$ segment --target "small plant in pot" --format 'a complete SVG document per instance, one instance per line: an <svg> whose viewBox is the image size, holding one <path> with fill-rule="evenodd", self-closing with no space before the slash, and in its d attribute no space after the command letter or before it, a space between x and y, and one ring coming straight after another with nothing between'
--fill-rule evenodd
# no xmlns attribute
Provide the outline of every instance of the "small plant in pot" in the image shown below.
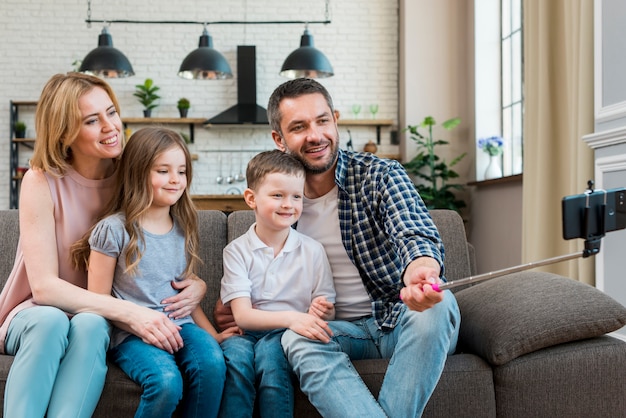
<svg viewBox="0 0 626 418"><path fill-rule="evenodd" d="M186 98L183 97L178 100L177 105L179 112L181 118L186 118L188 114L188 111L190 107L190 101Z"/></svg>
<svg viewBox="0 0 626 418"><path fill-rule="evenodd" d="M143 84L139 84L135 86L136 88L134 95L144 107L144 117L151 117L151 111L159 105L155 102L161 97L155 93L161 89L153 83L153 79L147 78Z"/></svg>
<svg viewBox="0 0 626 418"><path fill-rule="evenodd" d="M16 139L17 138L25 138L26 132L26 128L27 128L25 123L21 121L16 121L14 125L14 130Z"/></svg>

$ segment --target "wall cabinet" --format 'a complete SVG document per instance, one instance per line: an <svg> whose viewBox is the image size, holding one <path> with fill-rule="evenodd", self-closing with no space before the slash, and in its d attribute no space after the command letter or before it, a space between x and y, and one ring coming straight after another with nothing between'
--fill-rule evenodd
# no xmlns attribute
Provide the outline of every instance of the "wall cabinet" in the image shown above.
<svg viewBox="0 0 626 418"><path fill-rule="evenodd" d="M18 208L19 198L19 189L22 177L25 171L25 167L19 167L19 154L22 148L33 149L35 138L17 137L16 132L15 125L18 121L22 121L21 117L25 114L32 120L37 103L36 101L16 101L10 100L10 131L9 135L10 139L9 167L10 183L9 205L12 210Z"/></svg>

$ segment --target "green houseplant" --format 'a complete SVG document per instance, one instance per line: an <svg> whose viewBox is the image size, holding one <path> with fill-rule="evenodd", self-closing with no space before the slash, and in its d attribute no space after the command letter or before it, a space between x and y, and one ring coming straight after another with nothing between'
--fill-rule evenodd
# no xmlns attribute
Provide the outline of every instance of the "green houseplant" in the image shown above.
<svg viewBox="0 0 626 418"><path fill-rule="evenodd" d="M18 138L25 138L27 128L25 123L21 121L16 121L14 124L14 129L15 137Z"/></svg>
<svg viewBox="0 0 626 418"><path fill-rule="evenodd" d="M135 86L136 88L134 95L144 107L144 117L150 117L152 109L156 108L159 104L155 102L161 97L155 93L161 89L153 83L153 79L147 78L143 84L139 84Z"/></svg>
<svg viewBox="0 0 626 418"><path fill-rule="evenodd" d="M177 103L177 107L179 111L180 117L183 118L187 117L188 111L190 107L190 102L188 99L183 97L179 99Z"/></svg>
<svg viewBox="0 0 626 418"><path fill-rule="evenodd" d="M454 159L448 164L435 153L435 147L449 144L444 140L435 140L433 136L433 129L437 124L433 117L427 116L420 125L410 125L405 129L411 133L411 138L417 145L417 155L410 161L404 164L406 171L416 177L415 187L429 209L451 209L457 211L466 206L465 202L456 197L452 190L462 190L463 186L459 184L450 184L449 180L459 177L458 173L450 169L466 156L466 152ZM460 118L452 118L442 123L441 127L447 130L453 130L460 122ZM424 129L427 133L422 133L419 129Z"/></svg>

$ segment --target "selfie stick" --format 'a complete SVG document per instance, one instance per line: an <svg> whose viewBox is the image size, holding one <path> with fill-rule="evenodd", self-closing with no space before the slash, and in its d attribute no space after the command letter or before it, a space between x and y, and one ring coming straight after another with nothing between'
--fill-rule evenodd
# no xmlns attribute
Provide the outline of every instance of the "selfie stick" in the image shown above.
<svg viewBox="0 0 626 418"><path fill-rule="evenodd" d="M532 262L517 266L494 271L444 283L432 285L433 290L440 292L441 291L472 283L476 283L505 275L555 263L566 261L581 257L585 257L584 253L579 252L566 255L559 256L535 262Z"/></svg>
<svg viewBox="0 0 626 418"><path fill-rule="evenodd" d="M581 257L585 258L599 253L600 249L601 240L606 231L605 227L604 210L600 211L600 217L599 221L601 226L599 234L591 236L588 235L590 219L589 214L590 208L588 204L583 213L586 228L585 235L589 237L585 241L585 249L581 252L574 253L555 257L539 261L494 271L440 284L432 284L432 289L438 292L448 289L492 279L513 273L519 272L538 267L548 265ZM594 192L593 187L593 181L588 181L589 190L586 194L591 194Z"/></svg>

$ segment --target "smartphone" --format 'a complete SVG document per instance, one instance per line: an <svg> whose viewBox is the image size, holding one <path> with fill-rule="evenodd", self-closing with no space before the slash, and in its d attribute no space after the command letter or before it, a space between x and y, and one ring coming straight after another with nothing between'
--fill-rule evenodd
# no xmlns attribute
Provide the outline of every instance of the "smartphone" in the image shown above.
<svg viewBox="0 0 626 418"><path fill-rule="evenodd" d="M562 217L563 239L581 238L587 240L602 237L605 233L626 228L626 188L616 188L605 190L598 190L577 195L567 196L562 199Z"/></svg>

